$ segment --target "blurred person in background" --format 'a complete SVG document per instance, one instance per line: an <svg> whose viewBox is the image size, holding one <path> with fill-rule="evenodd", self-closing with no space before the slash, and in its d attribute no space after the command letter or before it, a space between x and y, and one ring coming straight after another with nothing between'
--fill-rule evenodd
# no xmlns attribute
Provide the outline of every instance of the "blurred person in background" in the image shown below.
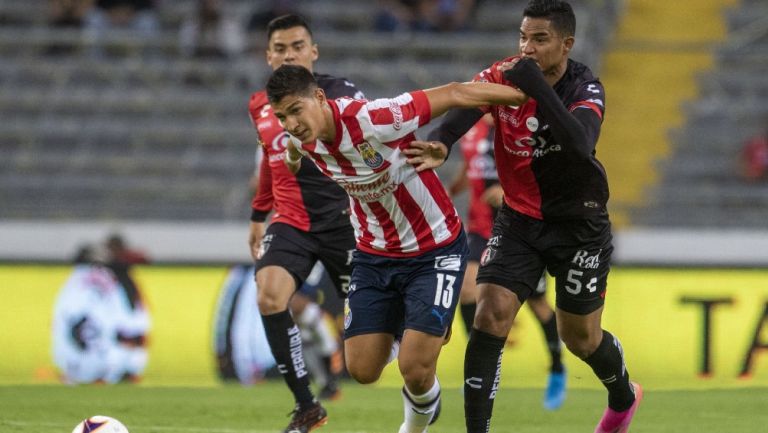
<svg viewBox="0 0 768 433"><path fill-rule="evenodd" d="M97 36L103 35L113 30L128 30L147 37L155 36L159 30L159 21L154 0L95 0L94 6L86 16L85 27L92 35Z"/></svg>
<svg viewBox="0 0 768 433"><path fill-rule="evenodd" d="M430 31L446 32L464 30L470 25L477 5L475 0L379 0L378 11L374 19L374 29L381 32Z"/></svg>
<svg viewBox="0 0 768 433"><path fill-rule="evenodd" d="M486 114L461 138L460 143L464 164L449 187L450 194L454 197L463 191L469 189L469 208L466 226L469 250L468 262L460 296L460 308L467 335L471 333L475 315L478 291L476 279L483 254L491 234L493 222L503 202L503 190L499 182L494 158L493 145L495 131L492 115ZM528 305L542 328L550 357L550 370L543 402L545 409L556 410L564 403L566 379L562 358L561 344L557 330L556 315L545 296L547 287L546 272L541 277L536 288L528 299Z"/></svg>
<svg viewBox="0 0 768 433"><path fill-rule="evenodd" d="M68 29L79 30L83 27L86 16L93 6L93 0L50 0L48 10L48 25L53 28L60 29ZM63 42L54 42L46 50L46 55L61 55L74 53L77 49L74 45Z"/></svg>
<svg viewBox="0 0 768 433"><path fill-rule="evenodd" d="M187 56L211 58L234 58L242 52L245 46L245 36L243 28L237 18L227 14L226 0L198 0L194 13L183 22L180 28L179 37L180 48L182 53Z"/></svg>
<svg viewBox="0 0 768 433"><path fill-rule="evenodd" d="M155 0L95 0L94 6L85 17L84 34L92 44L89 50L91 55L95 57L100 57L104 55L125 55L125 47L110 43L105 45L105 40L109 42L109 36L118 34L138 36L147 42L160 34L160 24ZM145 54L154 51L153 49L145 49Z"/></svg>
<svg viewBox="0 0 768 433"><path fill-rule="evenodd" d="M151 325L149 313L138 288L126 273L120 274L125 266L114 267L104 245L83 245L78 250L74 260L75 266L68 279L57 295L53 315L52 337L54 362L61 372L62 380L67 383L98 383L139 382L148 361L147 338Z"/></svg>
<svg viewBox="0 0 768 433"><path fill-rule="evenodd" d="M288 170L283 162L288 135L275 117L264 90L252 94L249 105L249 112L264 153L259 172L258 190L254 196L248 242L256 267L259 309L272 353L297 404L285 432L306 432L327 422L327 413L311 391L297 322L309 323L321 320L322 313L318 305L296 292L308 278L317 261L323 264L340 296L344 296L348 288L352 252L355 247L354 231L349 220L349 201L344 190L322 174L313 163L306 161L295 175ZM299 15L284 15L276 18L267 25L266 61L273 70L285 64L302 66L312 71L319 54L307 22ZM362 93L348 80L322 74L314 74L323 89L335 97L363 97ZM330 398L336 393L335 383L331 382L327 393ZM265 231L265 220L274 209L271 222Z"/></svg>
<svg viewBox="0 0 768 433"><path fill-rule="evenodd" d="M768 128L762 132L748 139L744 145L741 152L741 173L744 178L749 181L758 181L768 179Z"/></svg>
<svg viewBox="0 0 768 433"><path fill-rule="evenodd" d="M610 222L607 210L608 190L606 173L594 154L605 111L605 93L602 85L587 66L568 58L575 41L575 15L569 3L555 0L531 0L525 8L520 29L519 54L499 61L475 76L474 80L515 86L531 97L520 107L493 106L449 112L440 126L429 135L429 142L416 142L412 145L437 156L435 164L425 164L424 169L439 165L448 154L448 148L486 113L492 113L495 127L494 153L500 182L504 191L504 202L495 223L478 271L478 305L465 356L465 419L467 433L487 433L500 378L498 368L507 336L522 305L533 293L545 269L556 278L557 329L567 348L589 366L608 391L608 406L595 429L595 433L626 432L642 398L641 385L630 381L621 345L617 337L602 328L601 321L613 248Z"/></svg>
<svg viewBox="0 0 768 433"><path fill-rule="evenodd" d="M249 18L246 27L247 32L259 32L264 30L271 21L280 16L300 13L296 5L296 0L268 0L266 8L260 8L254 11Z"/></svg>

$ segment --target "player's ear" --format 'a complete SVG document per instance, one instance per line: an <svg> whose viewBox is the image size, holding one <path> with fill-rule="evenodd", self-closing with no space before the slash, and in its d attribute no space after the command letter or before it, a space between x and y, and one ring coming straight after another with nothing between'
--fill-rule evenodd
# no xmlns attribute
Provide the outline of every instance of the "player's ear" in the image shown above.
<svg viewBox="0 0 768 433"><path fill-rule="evenodd" d="M316 100L322 104L325 103L327 98L325 93L323 89L319 87L318 86L315 90L315 96Z"/></svg>
<svg viewBox="0 0 768 433"><path fill-rule="evenodd" d="M575 38L573 36L569 36L564 39L563 44L563 50L564 54L568 54L573 47L575 42Z"/></svg>
<svg viewBox="0 0 768 433"><path fill-rule="evenodd" d="M319 49L317 44L312 44L311 53L311 59L313 63L318 60L319 56Z"/></svg>

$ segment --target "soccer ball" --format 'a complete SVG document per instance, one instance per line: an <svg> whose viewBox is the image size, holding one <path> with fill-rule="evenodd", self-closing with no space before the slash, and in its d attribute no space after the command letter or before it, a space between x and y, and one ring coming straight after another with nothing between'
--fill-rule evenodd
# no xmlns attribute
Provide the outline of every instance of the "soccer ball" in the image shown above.
<svg viewBox="0 0 768 433"><path fill-rule="evenodd" d="M126 427L119 421L113 418L106 416L97 415L88 418L79 423L74 429L72 433L129 433Z"/></svg>

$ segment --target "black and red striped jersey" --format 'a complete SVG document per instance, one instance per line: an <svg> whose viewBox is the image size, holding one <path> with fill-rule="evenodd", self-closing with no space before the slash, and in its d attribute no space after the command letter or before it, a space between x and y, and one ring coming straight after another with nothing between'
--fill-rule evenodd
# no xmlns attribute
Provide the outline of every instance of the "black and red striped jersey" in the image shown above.
<svg viewBox="0 0 768 433"><path fill-rule="evenodd" d="M259 170L259 185L252 201L251 221L264 221L269 213L274 209L272 222L282 222L304 231L312 232L321 231L349 224L349 199L345 191L333 181L321 173L312 161L302 160L299 172L295 175L288 170L283 161L285 148L288 142L288 134L284 131L269 105L265 90L252 94L249 105L249 114L258 134L263 154ZM350 82L344 79L322 74L314 74L319 86L323 89L329 99L347 96L361 99L364 95Z"/></svg>
<svg viewBox="0 0 768 433"><path fill-rule="evenodd" d="M520 107L502 106L483 107L483 111L492 113L496 127L494 150L499 179L505 193L505 203L514 210L538 219L549 220L576 218L607 213L608 188L605 170L593 152L588 159L574 157L575 150L566 143L558 143L538 109L536 100L531 98ZM603 86L586 65L569 59L566 72L553 88L568 111L583 110L592 110L602 122L605 109L605 95ZM498 66L517 57L511 57L500 61L475 76L473 80L513 85L504 79Z"/></svg>

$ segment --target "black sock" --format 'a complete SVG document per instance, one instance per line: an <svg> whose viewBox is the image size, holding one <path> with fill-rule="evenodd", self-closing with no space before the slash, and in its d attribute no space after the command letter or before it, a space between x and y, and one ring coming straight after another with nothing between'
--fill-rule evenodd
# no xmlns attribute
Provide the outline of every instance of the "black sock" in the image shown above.
<svg viewBox="0 0 768 433"><path fill-rule="evenodd" d="M465 416L467 433L487 433L490 428L490 421L492 414L494 398L499 387L502 354L506 339L483 332L473 328L470 333L465 356L464 371L464 384Z"/></svg>
<svg viewBox="0 0 768 433"><path fill-rule="evenodd" d="M603 330L603 338L597 349L588 357L584 360L593 370L597 376L608 390L608 406L612 409L619 412L629 409L634 402L635 398L634 393L629 381L629 375L624 362L623 351L619 342L620 341L607 331Z"/></svg>
<svg viewBox="0 0 768 433"><path fill-rule="evenodd" d="M562 373L564 368L561 359L561 343L557 329L556 316L553 312L550 319L544 322L540 322L551 358L551 366L550 371L554 373Z"/></svg>
<svg viewBox="0 0 768 433"><path fill-rule="evenodd" d="M461 304L460 307L462 319L467 333L469 335L472 329L477 304L473 302L469 304Z"/></svg>
<svg viewBox="0 0 768 433"><path fill-rule="evenodd" d="M269 345L282 375L294 396L297 403L304 404L314 401L314 397L310 389L309 376L307 367L304 361L300 331L293 320L288 310L279 313L268 315L262 315L262 320Z"/></svg>

